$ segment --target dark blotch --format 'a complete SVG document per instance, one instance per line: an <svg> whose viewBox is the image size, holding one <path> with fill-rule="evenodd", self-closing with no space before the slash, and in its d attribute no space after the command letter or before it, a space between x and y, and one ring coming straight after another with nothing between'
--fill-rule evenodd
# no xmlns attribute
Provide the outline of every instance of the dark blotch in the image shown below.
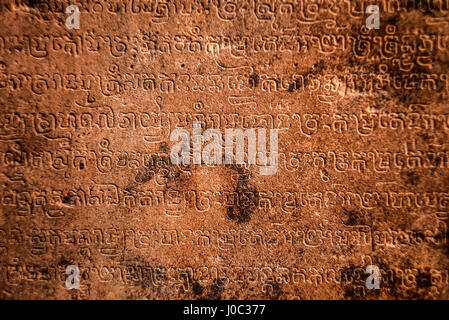
<svg viewBox="0 0 449 320"><path fill-rule="evenodd" d="M411 185L416 186L419 182L419 177L415 172L409 171L410 172L406 172L406 178L405 180L408 185Z"/></svg>
<svg viewBox="0 0 449 320"><path fill-rule="evenodd" d="M345 211L347 210L344 211L347 216L347 220L343 223L346 225L351 226L361 225L365 224L364 218L363 217L359 211L353 210Z"/></svg>
<svg viewBox="0 0 449 320"><path fill-rule="evenodd" d="M214 283L210 286L210 293L207 298L207 300L220 300L223 292L224 290L224 285L223 281L219 279L215 279Z"/></svg>
<svg viewBox="0 0 449 320"><path fill-rule="evenodd" d="M39 1L37 0L28 0L28 6L32 8L35 8L39 5Z"/></svg>
<svg viewBox="0 0 449 320"><path fill-rule="evenodd" d="M247 169L234 165L229 165L230 168L237 171L238 177L237 186L235 190L238 196L238 203L233 206L228 207L227 214L228 218L237 222L238 223L245 223L250 221L252 215L255 211L258 205L258 198L257 189L253 186L249 180L249 173Z"/></svg>
<svg viewBox="0 0 449 320"><path fill-rule="evenodd" d="M296 87L295 83L292 83L289 85L288 92L293 92L294 91Z"/></svg>
<svg viewBox="0 0 449 320"><path fill-rule="evenodd" d="M192 286L192 290L195 295L200 295L202 294L204 289L203 288L198 282L194 282Z"/></svg>
<svg viewBox="0 0 449 320"><path fill-rule="evenodd" d="M252 73L254 74L250 75L249 80L249 86L252 88L254 88L258 86L259 84L259 77L256 73Z"/></svg>

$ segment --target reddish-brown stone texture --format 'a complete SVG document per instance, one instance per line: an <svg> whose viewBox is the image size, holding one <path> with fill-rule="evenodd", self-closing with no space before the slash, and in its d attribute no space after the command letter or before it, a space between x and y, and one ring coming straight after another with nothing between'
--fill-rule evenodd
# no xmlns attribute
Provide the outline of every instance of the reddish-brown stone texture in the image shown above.
<svg viewBox="0 0 449 320"><path fill-rule="evenodd" d="M447 215L449 208L449 122L448 23L449 1L327 1L293 0L281 1L169 0L73 1L0 1L0 298L11 299L448 299L448 272ZM262 129L278 131L278 169L273 175L261 175L258 165L174 165L169 158L174 142L169 135L177 128L192 133L193 120L201 121L202 130L216 129L224 135L226 129ZM79 289L66 289L66 267L76 265L81 273ZM366 267L376 265L380 272L380 289L366 289ZM366 6L379 5L380 29L368 29ZM68 5L79 7L80 29L66 27Z"/></svg>

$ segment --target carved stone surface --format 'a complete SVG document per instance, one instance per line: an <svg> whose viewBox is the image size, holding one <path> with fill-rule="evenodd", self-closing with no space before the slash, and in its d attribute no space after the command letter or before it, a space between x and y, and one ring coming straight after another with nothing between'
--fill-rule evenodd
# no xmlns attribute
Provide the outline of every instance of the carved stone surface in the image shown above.
<svg viewBox="0 0 449 320"><path fill-rule="evenodd" d="M0 2L0 299L449 299L449 272L447 220L449 208L449 106L449 0L429 1L196 0L149 0L17 1ZM229 129L242 129L249 141L244 146L244 164L228 163L225 157ZM206 140L205 130L222 134L223 163L204 164ZM176 164L171 156L179 142L173 135L180 132L189 138L189 163ZM277 160L269 173L259 150L264 137L268 154ZM68 289L70 273L65 272L70 265L80 271L79 288ZM371 13L365 9L370 5L379 6L379 29L370 29ZM366 287L374 273L367 273L368 265L379 271L379 289ZM258 153L250 156L256 140Z"/></svg>

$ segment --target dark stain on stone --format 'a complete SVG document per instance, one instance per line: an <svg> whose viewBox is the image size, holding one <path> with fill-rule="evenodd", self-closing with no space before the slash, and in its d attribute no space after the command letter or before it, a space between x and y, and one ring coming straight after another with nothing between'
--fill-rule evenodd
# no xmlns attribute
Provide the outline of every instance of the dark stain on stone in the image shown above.
<svg viewBox="0 0 449 320"><path fill-rule="evenodd" d="M39 2L41 1L37 0L28 0L28 6L32 8L35 8L39 6Z"/></svg>
<svg viewBox="0 0 449 320"><path fill-rule="evenodd" d="M140 172L136 175L135 180L138 183L143 184L149 181L154 177L155 173L154 171L149 169L149 170L144 171Z"/></svg>
<svg viewBox="0 0 449 320"><path fill-rule="evenodd" d="M251 88L255 88L258 87L259 83L259 76L255 73L254 73L249 76L249 85Z"/></svg>
<svg viewBox="0 0 449 320"><path fill-rule="evenodd" d="M295 88L296 88L296 84L294 83L290 83L288 90L288 92L294 92Z"/></svg>
<svg viewBox="0 0 449 320"><path fill-rule="evenodd" d="M71 204L71 200L72 200L70 196L69 195L65 196L62 200L63 204L69 205Z"/></svg>
<svg viewBox="0 0 449 320"><path fill-rule="evenodd" d="M390 16L387 21L387 24L392 25L397 25L397 24L399 17L398 15L392 15L394 16Z"/></svg>
<svg viewBox="0 0 449 320"><path fill-rule="evenodd" d="M72 265L72 263L68 261L65 257L62 256L59 260L58 265L59 265L63 267L68 267L66 266Z"/></svg>
<svg viewBox="0 0 449 320"><path fill-rule="evenodd" d="M405 173L406 177L405 180L406 184L416 186L419 182L420 178L416 173L412 171L409 171Z"/></svg>
<svg viewBox="0 0 449 320"><path fill-rule="evenodd" d="M282 289L278 282L274 281L269 281L267 284L271 286L272 290L272 292L268 291L268 296L270 300L279 300L282 294Z"/></svg>
<svg viewBox="0 0 449 320"><path fill-rule="evenodd" d="M342 209L344 210L344 214L347 216L347 220L344 223L345 225L350 226L362 225L366 224L366 221L364 216L359 212L355 210L350 210Z"/></svg>
<svg viewBox="0 0 449 320"><path fill-rule="evenodd" d="M227 217L231 220L233 220L240 224L249 222L257 207L259 201L258 197L257 190L253 184L249 181L250 175L248 170L242 167L235 165L228 165L228 167L238 172L238 176L237 185L234 191L238 196L238 203L233 206L228 207L227 213Z"/></svg>
<svg viewBox="0 0 449 320"><path fill-rule="evenodd" d="M166 152L159 154L153 154L145 165L145 169L137 173L134 179L137 184L143 184L153 179L156 174L162 175L166 181L166 185L173 183L179 184L184 182L188 179L185 173L189 170L189 166L186 166L186 171L183 171L181 166L172 164L170 157Z"/></svg>
<svg viewBox="0 0 449 320"><path fill-rule="evenodd" d="M223 281L219 279L215 279L213 284L210 286L209 291L210 291L207 297L207 300L220 300L223 292L224 290L224 285Z"/></svg>
<svg viewBox="0 0 449 320"><path fill-rule="evenodd" d="M360 272L366 268L360 267L352 264L348 267L344 267L340 270L340 274L342 283L349 283L349 285L344 286L344 298L350 300L359 300L363 298L363 294L360 290L361 282L364 282L364 279L357 279L360 283L357 283L353 278L357 270ZM362 276L363 278L364 274L362 271L363 275Z"/></svg>
<svg viewBox="0 0 449 320"><path fill-rule="evenodd" d="M326 64L324 60L320 60L319 62L313 65L313 71L315 74L319 74L321 72L326 68Z"/></svg>

